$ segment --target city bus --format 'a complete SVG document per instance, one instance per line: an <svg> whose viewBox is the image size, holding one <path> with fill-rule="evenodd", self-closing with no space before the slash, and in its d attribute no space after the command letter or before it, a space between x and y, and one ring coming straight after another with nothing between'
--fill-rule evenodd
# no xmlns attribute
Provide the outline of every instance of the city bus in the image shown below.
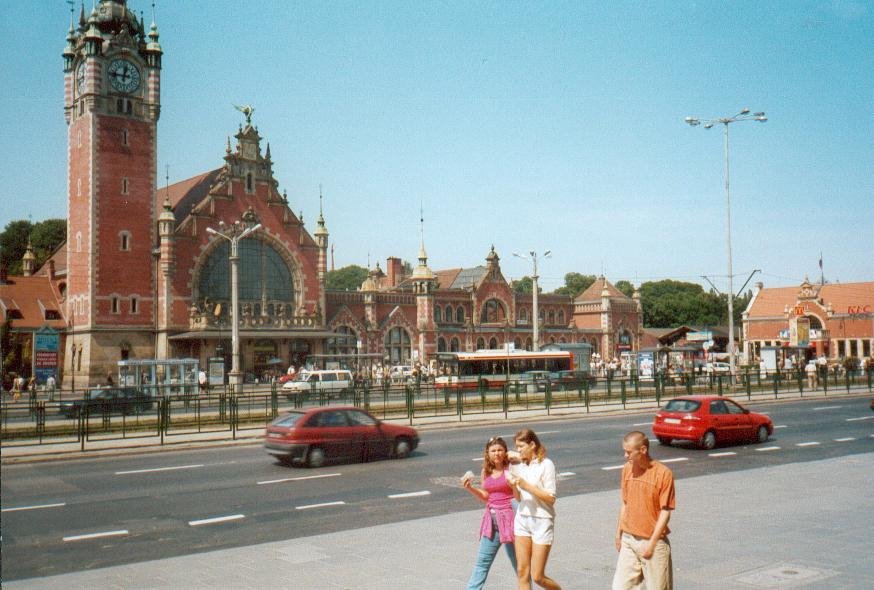
<svg viewBox="0 0 874 590"><path fill-rule="evenodd" d="M475 388L481 384L486 387L505 384L508 380L512 382L530 379L533 371L556 374L560 372L574 370L574 362L573 353L569 351L549 350L536 352L521 350L479 350L474 352L439 353L437 357L442 366L442 370L435 380L435 387L440 388Z"/></svg>

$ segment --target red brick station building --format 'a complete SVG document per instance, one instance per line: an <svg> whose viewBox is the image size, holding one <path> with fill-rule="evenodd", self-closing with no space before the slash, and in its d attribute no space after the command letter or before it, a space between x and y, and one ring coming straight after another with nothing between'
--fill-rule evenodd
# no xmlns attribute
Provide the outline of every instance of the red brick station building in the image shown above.
<svg viewBox="0 0 874 590"><path fill-rule="evenodd" d="M413 272L406 276L401 258L388 257L384 271L378 263L357 291L334 292L325 289L330 234L322 211L310 231L274 178L270 147L251 122L251 111L243 108L246 120L224 146L217 146L215 169L165 188L158 188L157 141L163 52L155 22L149 28L120 0L103 0L69 29L63 54L64 114L68 128L68 241L38 270L30 251L24 258L24 277L0 276L0 317L21 340L46 327L60 331L59 376L63 386L101 383L121 359L192 357L205 364L208 358L223 353L230 369L231 243L208 229L227 233L260 223L260 228L238 242L240 370L258 375L279 361L281 367L302 362L309 355L359 354L393 364L415 359L427 362L439 352L499 348L512 341L516 348L532 348L532 295L516 295L501 272L499 253L483 247L484 265L432 271L422 242ZM778 342L789 318L787 310L804 309L818 330L815 346L831 355L871 355L874 319L847 315L855 310L874 312L874 282L812 287L806 283L799 289L760 289L744 318L745 347ZM539 297L540 344L586 342L605 358L642 347L642 312L639 295L629 298L602 277L577 298L545 293Z"/></svg>

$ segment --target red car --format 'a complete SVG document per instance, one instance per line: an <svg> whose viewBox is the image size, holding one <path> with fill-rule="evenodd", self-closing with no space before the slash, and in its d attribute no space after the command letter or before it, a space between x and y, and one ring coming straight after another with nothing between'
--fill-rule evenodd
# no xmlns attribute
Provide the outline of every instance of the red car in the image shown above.
<svg viewBox="0 0 874 590"><path fill-rule="evenodd" d="M729 398L716 396L694 395L670 400L656 415L652 429L661 444L667 445L676 440L686 440L694 442L704 449L713 449L717 444L744 441L766 442L773 431L773 423L768 416L752 412Z"/></svg>
<svg viewBox="0 0 874 590"><path fill-rule="evenodd" d="M330 458L353 460L362 462L381 457L405 458L417 447L419 440L416 430L410 427L383 422L363 410L353 407L320 407L307 410L293 411L274 420L266 429L265 449L270 454L289 464L305 464L311 467L320 467Z"/></svg>

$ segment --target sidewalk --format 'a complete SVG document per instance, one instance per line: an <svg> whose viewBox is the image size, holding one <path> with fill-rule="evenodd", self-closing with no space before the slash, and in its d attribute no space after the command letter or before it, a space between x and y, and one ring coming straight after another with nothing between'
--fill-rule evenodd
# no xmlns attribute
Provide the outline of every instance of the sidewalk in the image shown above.
<svg viewBox="0 0 874 590"><path fill-rule="evenodd" d="M165 435L163 445L159 435L101 439L98 435L86 442L84 452L79 441L37 444L3 443L0 461L5 464L84 458L113 455L151 453L214 446L228 446L252 444L261 444L265 429L254 427L237 431L235 441L229 429L213 432ZM583 407L554 406L548 415L543 409L510 412L507 418L500 412L484 414L464 414L461 421L456 414L414 418L412 426L420 430L427 430L491 424L498 422L529 422L533 419L540 420L577 418L589 415L606 415L622 413L651 413L658 406L653 398L648 400L629 402L624 410L620 403L590 406L588 411ZM836 399L872 395L866 388L853 388L847 394L846 390L808 391L802 395L784 392L775 400L773 393L755 393L748 402L745 395L738 395L734 398L745 404L758 402L795 401L802 399ZM411 424L407 419L388 422Z"/></svg>
<svg viewBox="0 0 874 590"><path fill-rule="evenodd" d="M867 540L874 525L870 496L874 452L832 459L682 479L682 467L677 465L677 509L671 521L675 588L691 590L789 588L860 590L874 588L874 565ZM476 553L480 509L453 514L296 539L57 576L3 583L9 590L46 589L257 588L282 587L331 590L401 588L441 590L464 587ZM558 498L556 540L547 572L566 589L609 589L616 557L612 542L618 508L618 490ZM515 580L504 554L499 554L486 588L515 588ZM354 506L349 507L351 523L354 518ZM414 500L407 509L416 510Z"/></svg>

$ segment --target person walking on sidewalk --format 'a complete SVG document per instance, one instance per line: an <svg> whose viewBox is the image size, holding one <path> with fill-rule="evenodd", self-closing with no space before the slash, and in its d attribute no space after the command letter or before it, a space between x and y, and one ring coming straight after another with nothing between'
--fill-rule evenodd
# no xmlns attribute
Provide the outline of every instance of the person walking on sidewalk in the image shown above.
<svg viewBox="0 0 874 590"><path fill-rule="evenodd" d="M649 457L649 439L642 431L632 431L624 436L623 447L626 463L621 472L621 507L615 537L615 546L619 554L612 584L612 590L628 590L640 588L645 581L646 590L669 590L673 589L671 549L668 539L670 516L675 507L675 493L673 473L670 469Z"/></svg>
<svg viewBox="0 0 874 590"><path fill-rule="evenodd" d="M560 590L560 585L546 575L545 570L554 537L554 526L556 491L556 471L553 462L546 457L546 449L532 429L522 429L515 434L515 445L521 463L511 466L509 483L515 488L519 502L514 523L515 544L517 561L518 589L531 590L531 580L546 590Z"/></svg>
<svg viewBox="0 0 874 590"><path fill-rule="evenodd" d="M476 561L467 586L468 590L478 590L483 588L490 568L500 547L504 546L514 571L517 569L513 530L514 514L512 504L514 491L507 481L508 471L508 449L505 441L500 437L495 437L488 440L485 446L483 465L481 475L481 487L473 486L473 473L469 471L462 477L462 485L474 496L486 504L485 510L481 521L479 536L480 540Z"/></svg>

